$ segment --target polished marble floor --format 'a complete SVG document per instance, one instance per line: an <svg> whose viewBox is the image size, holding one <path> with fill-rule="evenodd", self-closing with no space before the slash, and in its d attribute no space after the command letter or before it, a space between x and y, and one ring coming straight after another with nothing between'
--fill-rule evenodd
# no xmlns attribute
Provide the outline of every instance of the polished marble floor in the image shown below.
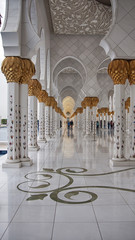
<svg viewBox="0 0 135 240"><path fill-rule="evenodd" d="M113 150L113 132L105 130L99 131L98 136L95 142L92 134L89 139L84 137L81 132L75 129L72 133L65 130L57 133L57 137L53 139L46 144L40 143L40 150L36 153L31 151L29 154L34 163L31 167L25 167L18 169L2 169L2 162L6 156L0 157L0 239L5 240L29 240L33 239L44 240L135 240L135 168L114 168L110 167L109 162L112 156Z"/></svg>

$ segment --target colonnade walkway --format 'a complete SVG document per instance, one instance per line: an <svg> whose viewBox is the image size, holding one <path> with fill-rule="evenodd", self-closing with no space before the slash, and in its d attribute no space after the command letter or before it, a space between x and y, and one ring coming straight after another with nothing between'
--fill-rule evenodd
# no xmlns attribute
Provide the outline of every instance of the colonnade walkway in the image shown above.
<svg viewBox="0 0 135 240"><path fill-rule="evenodd" d="M29 240L33 239L46 240L135 240L135 168L118 167L113 168L109 166L109 161L112 157L113 151L113 132L106 130L100 130L95 142L92 134L89 139L84 137L81 132L74 130L68 134L67 129L57 133L57 137L45 144L41 143L39 152L30 152L29 155L33 162L32 167L23 167L18 169L2 168L2 162L6 156L0 157L0 239L5 240Z"/></svg>

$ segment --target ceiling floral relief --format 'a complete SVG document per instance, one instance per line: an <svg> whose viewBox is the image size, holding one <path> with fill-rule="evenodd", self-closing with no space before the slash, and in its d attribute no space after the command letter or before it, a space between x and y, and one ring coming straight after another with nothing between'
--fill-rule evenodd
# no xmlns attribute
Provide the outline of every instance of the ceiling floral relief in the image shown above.
<svg viewBox="0 0 135 240"><path fill-rule="evenodd" d="M97 34L104 35L108 32L112 19L112 11L110 6L103 5L103 4L98 2L95 0L76 0L78 1L71 0L65 1L67 0L49 0L53 27L54 31L54 33L59 34L83 34L81 35L88 34Z"/></svg>

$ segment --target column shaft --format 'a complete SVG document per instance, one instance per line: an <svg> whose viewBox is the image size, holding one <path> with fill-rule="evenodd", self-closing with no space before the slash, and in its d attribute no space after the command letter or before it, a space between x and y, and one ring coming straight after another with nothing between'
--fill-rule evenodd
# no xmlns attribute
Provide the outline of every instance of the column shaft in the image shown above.
<svg viewBox="0 0 135 240"><path fill-rule="evenodd" d="M89 135L90 133L90 109L87 105L86 110L86 135Z"/></svg>
<svg viewBox="0 0 135 240"><path fill-rule="evenodd" d="M125 132L125 104L124 100L125 90L125 86L121 84L117 85L114 85L115 99L115 121L114 138L114 156L113 160L117 159L122 160L124 159L125 140L124 138Z"/></svg>
<svg viewBox="0 0 135 240"><path fill-rule="evenodd" d="M19 143L19 84L14 82L9 82L8 85L8 103L7 101L8 106L8 110L7 117L8 121L7 126L7 139L8 143L7 150L7 158L6 162L9 163L16 163L20 162L19 155L20 148Z"/></svg>
<svg viewBox="0 0 135 240"><path fill-rule="evenodd" d="M130 160L135 160L135 84L132 84L130 87Z"/></svg>
<svg viewBox="0 0 135 240"><path fill-rule="evenodd" d="M45 106L45 135L48 140L50 137L50 108L49 110L50 107L49 106Z"/></svg>
<svg viewBox="0 0 135 240"><path fill-rule="evenodd" d="M46 142L45 135L45 104L43 102L39 102L39 141L42 142Z"/></svg>
<svg viewBox="0 0 135 240"><path fill-rule="evenodd" d="M19 114L19 137L20 151L20 155L19 153L22 162L26 162L31 160L30 159L28 156L28 84L20 84L20 97ZM31 165L32 161L30 164Z"/></svg>
<svg viewBox="0 0 135 240"><path fill-rule="evenodd" d="M29 150L35 150L35 151L39 150L39 147L37 143L37 100L35 96L29 96L28 99L28 120L29 118L28 125L28 130L29 134L28 135L28 140Z"/></svg>

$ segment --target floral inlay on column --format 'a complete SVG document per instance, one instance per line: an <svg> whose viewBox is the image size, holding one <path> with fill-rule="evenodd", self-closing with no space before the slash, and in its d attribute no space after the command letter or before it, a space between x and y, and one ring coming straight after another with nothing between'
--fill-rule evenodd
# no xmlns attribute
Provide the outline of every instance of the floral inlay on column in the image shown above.
<svg viewBox="0 0 135 240"><path fill-rule="evenodd" d="M86 105L84 99L81 103L81 105L83 109L83 132L85 135L86 131Z"/></svg>
<svg viewBox="0 0 135 240"><path fill-rule="evenodd" d="M47 141L50 137L50 110L51 102L51 98L48 96L45 102L45 136L47 139Z"/></svg>
<svg viewBox="0 0 135 240"><path fill-rule="evenodd" d="M130 91L130 160L135 160L135 60L131 60L130 62L129 60L129 75Z"/></svg>
<svg viewBox="0 0 135 240"><path fill-rule="evenodd" d="M93 109L92 107L93 113L93 131L96 136L96 113L97 105L99 102L99 101L98 97L92 97L92 103Z"/></svg>
<svg viewBox="0 0 135 240"><path fill-rule="evenodd" d="M5 76L7 80L8 86L8 115L7 120L8 118L7 127L8 139L7 154L7 158L6 163L20 163L16 165L19 167L21 166L19 156L19 85L20 79L22 75L22 63L21 58L17 57L7 57L3 60L1 69ZM4 168L4 163L3 166ZM10 164L9 167L11 166Z"/></svg>
<svg viewBox="0 0 135 240"><path fill-rule="evenodd" d="M92 108L92 104L91 97L85 97L84 100L86 107L86 136L89 135L90 135L90 129L91 125L90 118L90 108Z"/></svg>
<svg viewBox="0 0 135 240"><path fill-rule="evenodd" d="M108 72L112 79L114 83L115 104L115 119L114 138L114 154L113 161L121 160L125 160L125 115L125 100L124 102L125 96L125 82L128 77L129 70L129 66L128 61L124 60L114 60L109 64L108 71Z"/></svg>
<svg viewBox="0 0 135 240"><path fill-rule="evenodd" d="M41 90L38 97L39 103L39 141L43 141L46 142L45 135L45 102L48 96L48 94L45 90Z"/></svg>
<svg viewBox="0 0 135 240"><path fill-rule="evenodd" d="M39 147L37 143L37 99L39 95L41 90L41 86L40 82L36 79L33 79L29 81L29 102L28 115L29 113L28 120L28 141L29 149L32 150L39 150Z"/></svg>
<svg viewBox="0 0 135 240"><path fill-rule="evenodd" d="M32 162L28 156L28 84L31 79L31 78L35 73L35 67L32 61L28 59L22 59L22 76L20 80L20 96L19 115L19 140L20 150L19 154L21 159L21 162L30 162L30 166L32 163Z"/></svg>

